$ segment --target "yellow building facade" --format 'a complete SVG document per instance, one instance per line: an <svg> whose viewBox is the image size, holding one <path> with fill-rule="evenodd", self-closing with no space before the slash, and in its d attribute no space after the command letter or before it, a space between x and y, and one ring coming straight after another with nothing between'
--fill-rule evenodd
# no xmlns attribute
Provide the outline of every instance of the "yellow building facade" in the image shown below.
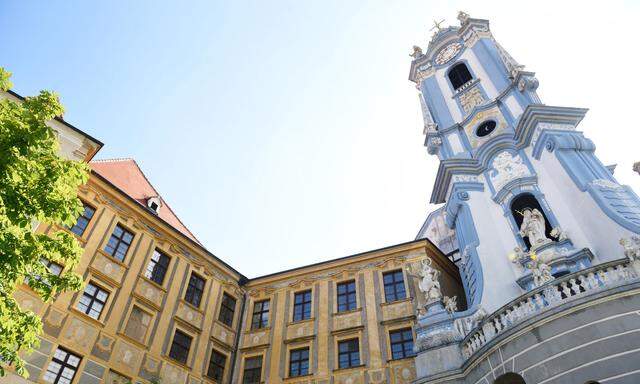
<svg viewBox="0 0 640 384"><path fill-rule="evenodd" d="M415 309L424 302L418 287L420 263L428 257L439 271L444 295L464 297L456 266L428 240L418 240L255 278L249 279L207 250L193 236L156 192L132 159L91 162L93 170L89 182L78 191L86 210L73 228L39 226L37 230L47 233L63 230L73 233L84 246L84 254L76 271L84 277L84 291L60 293L51 303L44 304L25 284L15 294L21 306L32 310L42 318L44 331L39 348L25 357L30 376L25 380L9 372L0 383L109 383L174 383L189 384L212 383L408 383L416 378L413 355ZM88 161L102 144L60 120L55 128L61 136L77 135L72 148L62 155ZM50 270L62 270L64 266L50 265Z"/></svg>

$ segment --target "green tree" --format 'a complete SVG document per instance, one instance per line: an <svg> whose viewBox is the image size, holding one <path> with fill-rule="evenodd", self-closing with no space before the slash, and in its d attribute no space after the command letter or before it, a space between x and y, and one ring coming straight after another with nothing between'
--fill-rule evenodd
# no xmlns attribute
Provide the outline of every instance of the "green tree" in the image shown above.
<svg viewBox="0 0 640 384"><path fill-rule="evenodd" d="M13 294L19 284L25 282L47 303L59 292L80 289L82 285L81 277L73 272L82 254L82 248L74 236L61 229L50 235L33 232L34 224L72 226L82 210L82 205L77 196L77 188L88 180L88 168L86 164L62 158L58 155L59 145L55 132L45 123L62 114L63 109L55 93L42 90L38 96L26 98L20 102L4 99L0 100L0 376L5 374L5 368L12 366L19 375L28 376L21 355L38 346L38 336L42 331L41 319L31 311L21 309ZM59 276L51 273L45 265L46 260L65 265L65 271ZM10 73L0 67L0 89L7 90L11 87Z"/></svg>

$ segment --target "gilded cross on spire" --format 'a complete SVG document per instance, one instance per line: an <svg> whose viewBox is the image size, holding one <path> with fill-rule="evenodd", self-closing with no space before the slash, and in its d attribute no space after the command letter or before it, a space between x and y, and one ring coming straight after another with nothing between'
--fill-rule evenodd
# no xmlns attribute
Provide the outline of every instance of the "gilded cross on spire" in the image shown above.
<svg viewBox="0 0 640 384"><path fill-rule="evenodd" d="M440 25L445 21L443 18L442 20L438 22L434 20L433 22L434 26L429 30L436 32L435 33L439 32L442 28Z"/></svg>

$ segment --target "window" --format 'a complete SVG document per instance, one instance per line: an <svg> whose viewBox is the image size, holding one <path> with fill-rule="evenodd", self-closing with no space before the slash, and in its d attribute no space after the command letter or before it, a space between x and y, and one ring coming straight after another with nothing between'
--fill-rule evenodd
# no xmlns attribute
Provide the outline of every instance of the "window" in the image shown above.
<svg viewBox="0 0 640 384"><path fill-rule="evenodd" d="M289 373L290 377L304 376L309 374L309 347L305 348L290 350Z"/></svg>
<svg viewBox="0 0 640 384"><path fill-rule="evenodd" d="M194 273L192 273L189 281L187 289L185 295L185 300L196 307L199 307L202 299L204 289L205 281Z"/></svg>
<svg viewBox="0 0 640 384"><path fill-rule="evenodd" d="M192 337L179 330L176 329L169 353L169 357L175 360L184 364L187 362L190 348L192 340Z"/></svg>
<svg viewBox="0 0 640 384"><path fill-rule="evenodd" d="M358 366L360 365L359 350L359 343L358 339L352 339L350 340L340 341L338 344L338 352L339 368L346 368Z"/></svg>
<svg viewBox="0 0 640 384"><path fill-rule="evenodd" d="M255 356L257 357L246 358L243 375L243 384L257 384L261 382L262 360L262 356Z"/></svg>
<svg viewBox="0 0 640 384"><path fill-rule="evenodd" d="M337 286L338 312L348 311L356 309L357 302L356 297L356 288L355 281L348 281L350 282L339 283Z"/></svg>
<svg viewBox="0 0 640 384"><path fill-rule="evenodd" d="M219 321L228 326L232 326L233 323L236 304L236 299L229 295L225 292L222 299L219 316Z"/></svg>
<svg viewBox="0 0 640 384"><path fill-rule="evenodd" d="M294 306L293 321L299 321L311 318L311 316L312 291L308 290L303 292L295 293L294 298Z"/></svg>
<svg viewBox="0 0 640 384"><path fill-rule="evenodd" d="M391 349L392 359L400 359L412 356L414 355L413 348L413 339L412 330L409 328L403 329L389 332L390 341Z"/></svg>
<svg viewBox="0 0 640 384"><path fill-rule="evenodd" d="M268 299L263 301L255 302L254 306L252 318L251 329L255 329L264 328L268 326L269 307L270 302Z"/></svg>
<svg viewBox="0 0 640 384"><path fill-rule="evenodd" d="M218 382L222 382L224 375L225 366L226 360L226 356L223 354L215 350L212 350L211 356L207 373L208 377Z"/></svg>
<svg viewBox="0 0 640 384"><path fill-rule="evenodd" d="M477 127L476 131L476 135L479 137L483 137L488 135L493 132L496 127L496 122L492 120L490 120L484 122Z"/></svg>
<svg viewBox="0 0 640 384"><path fill-rule="evenodd" d="M82 214L78 217L77 221L73 226L69 228L71 232L79 236L82 236L95 212L94 208L86 204L83 204L84 208Z"/></svg>
<svg viewBox="0 0 640 384"><path fill-rule="evenodd" d="M104 251L118 260L122 262L123 261L130 246L133 238L133 234L125 229L117 224L106 246L105 247Z"/></svg>
<svg viewBox="0 0 640 384"><path fill-rule="evenodd" d="M448 76L452 85L455 90L458 90L467 83L472 80L472 76L469 71L467 67L464 63L460 63L451 68L448 74Z"/></svg>
<svg viewBox="0 0 640 384"><path fill-rule="evenodd" d="M402 270L388 272L383 274L383 278L385 298L386 302L391 302L404 299L406 298L406 293L403 274Z"/></svg>
<svg viewBox="0 0 640 384"><path fill-rule="evenodd" d="M40 262L48 269L49 273L56 276L60 276L63 270L63 266L57 263L47 259L41 256ZM48 286L50 285L48 281L42 276L36 275L34 280L42 282ZM28 277L23 281L27 284L30 282Z"/></svg>
<svg viewBox="0 0 640 384"><path fill-rule="evenodd" d="M43 380L49 383L58 384L70 384L74 378L80 362L81 358L61 348L57 348L51 361L47 367L47 369L43 377Z"/></svg>
<svg viewBox="0 0 640 384"><path fill-rule="evenodd" d="M158 284L162 285L165 276L169 266L170 258L163 253L155 249L147 266L144 276Z"/></svg>
<svg viewBox="0 0 640 384"><path fill-rule="evenodd" d="M86 287L77 305L77 309L95 319L99 318L107 300L109 293L90 282Z"/></svg>
<svg viewBox="0 0 640 384"><path fill-rule="evenodd" d="M145 342L147 331L149 327L152 317L146 312L141 309L137 306L133 306L127 322L126 328L124 333L131 338L141 343Z"/></svg>

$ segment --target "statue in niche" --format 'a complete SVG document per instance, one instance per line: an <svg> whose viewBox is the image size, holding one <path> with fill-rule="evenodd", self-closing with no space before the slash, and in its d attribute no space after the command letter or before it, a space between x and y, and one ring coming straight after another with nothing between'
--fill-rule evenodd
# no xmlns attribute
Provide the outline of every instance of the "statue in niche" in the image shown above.
<svg viewBox="0 0 640 384"><path fill-rule="evenodd" d="M430 258L426 258L421 262L422 267L419 276L421 279L419 286L420 291L425 295L426 303L427 305L431 303L442 299L442 295L438 278L440 273L440 272L431 266L432 262Z"/></svg>
<svg viewBox="0 0 640 384"><path fill-rule="evenodd" d="M522 212L523 220L520 229L520 235L529 239L532 249L534 249L541 245L551 241L551 240L546 237L545 230L545 220L541 212L536 208L531 209L527 208Z"/></svg>

